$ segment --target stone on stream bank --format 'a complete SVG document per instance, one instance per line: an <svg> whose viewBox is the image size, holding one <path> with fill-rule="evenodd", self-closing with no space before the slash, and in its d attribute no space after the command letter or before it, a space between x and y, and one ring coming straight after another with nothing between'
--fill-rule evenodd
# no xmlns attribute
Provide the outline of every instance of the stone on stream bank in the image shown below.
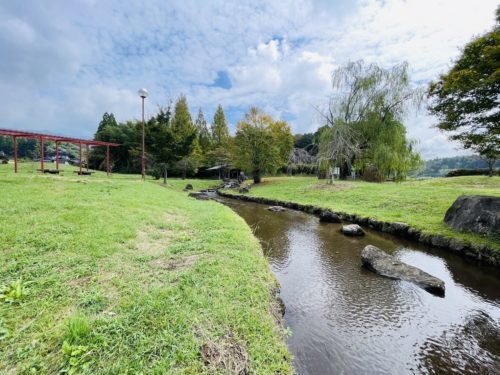
<svg viewBox="0 0 500 375"><path fill-rule="evenodd" d="M452 206L446 212L444 220L446 224L455 229L462 231L470 231L476 233L488 235L494 233L500 233L500 197L486 196L462 195L456 199Z"/></svg>
<svg viewBox="0 0 500 375"><path fill-rule="evenodd" d="M348 225L343 225L341 229L341 231L344 235L351 236L363 236L365 233L361 227L359 225L355 224L350 224Z"/></svg>
<svg viewBox="0 0 500 375"><path fill-rule="evenodd" d="M339 223L341 222L339 215L327 210L323 210L325 211L321 211L319 218L320 222Z"/></svg>
<svg viewBox="0 0 500 375"><path fill-rule="evenodd" d="M362 264L368 269L378 274L389 278L411 282L417 285L427 291L435 295L443 297L445 293L445 285L443 281L417 268L400 261L376 247L372 245L368 245L363 250L361 254Z"/></svg>

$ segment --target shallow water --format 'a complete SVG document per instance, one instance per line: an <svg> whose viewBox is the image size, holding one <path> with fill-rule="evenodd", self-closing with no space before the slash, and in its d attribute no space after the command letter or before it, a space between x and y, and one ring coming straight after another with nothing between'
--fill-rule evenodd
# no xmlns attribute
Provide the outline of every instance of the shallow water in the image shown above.
<svg viewBox="0 0 500 375"><path fill-rule="evenodd" d="M285 325L293 331L287 345L294 356L294 364L298 374L500 374L500 276L498 270L478 267L475 263L451 253L427 247L395 237L366 229L367 235L361 238L344 237L339 231L340 224L320 223L316 217L296 211L270 212L265 205L228 199L222 200L248 222L263 245L264 251L281 286L281 296L286 306ZM446 294L444 298L434 296L410 283L383 278L361 267L360 252L369 243L393 254L399 259L442 279L446 284Z"/></svg>

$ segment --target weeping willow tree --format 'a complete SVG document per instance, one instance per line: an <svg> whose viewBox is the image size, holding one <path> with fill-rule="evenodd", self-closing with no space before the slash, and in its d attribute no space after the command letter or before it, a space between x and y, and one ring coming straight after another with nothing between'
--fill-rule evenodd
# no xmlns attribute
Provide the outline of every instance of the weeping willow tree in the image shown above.
<svg viewBox="0 0 500 375"><path fill-rule="evenodd" d="M407 139L405 126L402 122L409 109L419 107L423 94L423 90L411 86L408 73L408 66L405 62L390 69L385 69L373 64L366 64L362 61L348 63L335 71L332 76L334 92L330 99L328 109L321 113L327 125L321 135L319 158L321 164L339 168L341 176L347 176L353 168L367 178L379 181L389 178L400 181L405 179L409 171L421 165L421 159L415 149L415 141Z"/></svg>

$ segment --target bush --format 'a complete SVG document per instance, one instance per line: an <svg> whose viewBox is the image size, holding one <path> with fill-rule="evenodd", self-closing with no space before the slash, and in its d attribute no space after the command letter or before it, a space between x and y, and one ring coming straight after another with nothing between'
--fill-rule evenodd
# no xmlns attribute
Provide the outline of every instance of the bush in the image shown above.
<svg viewBox="0 0 500 375"><path fill-rule="evenodd" d="M318 173L318 167L316 163L312 164L299 163L295 164L292 164L285 167L280 168L279 172L278 173L290 175L317 175Z"/></svg>
<svg viewBox="0 0 500 375"><path fill-rule="evenodd" d="M466 176L485 175L489 175L489 170L487 169L456 169L458 170L453 170L449 172L444 176L447 177L451 177ZM500 176L500 169L498 169L493 171L493 175L496 176Z"/></svg>

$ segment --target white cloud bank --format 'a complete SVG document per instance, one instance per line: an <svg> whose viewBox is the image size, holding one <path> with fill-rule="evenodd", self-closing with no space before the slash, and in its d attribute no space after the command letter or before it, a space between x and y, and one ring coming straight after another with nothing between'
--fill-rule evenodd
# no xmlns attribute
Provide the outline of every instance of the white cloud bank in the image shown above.
<svg viewBox="0 0 500 375"><path fill-rule="evenodd" d="M131 3L117 1L32 1L0 3L0 89L3 94L0 127L51 131L63 134L91 137L104 111L113 112L120 121L139 117L139 101L136 92L139 87L147 87L151 94L148 104L149 113L183 91L186 95L194 113L199 105L210 116L218 102L225 107L233 124L252 105L257 105L277 116L289 119L296 132L314 131L320 123L314 107L323 103L330 92L330 71L349 60L364 59L387 67L405 60L412 66L412 78L419 84L426 84L448 68L464 43L493 26L496 0L466 1L449 0L283 1L243 1L231 3L220 1L154 1ZM426 158L464 153L430 126L436 121L424 113L408 117L409 136L419 138L421 151ZM231 82L226 88L213 85L221 71Z"/></svg>

